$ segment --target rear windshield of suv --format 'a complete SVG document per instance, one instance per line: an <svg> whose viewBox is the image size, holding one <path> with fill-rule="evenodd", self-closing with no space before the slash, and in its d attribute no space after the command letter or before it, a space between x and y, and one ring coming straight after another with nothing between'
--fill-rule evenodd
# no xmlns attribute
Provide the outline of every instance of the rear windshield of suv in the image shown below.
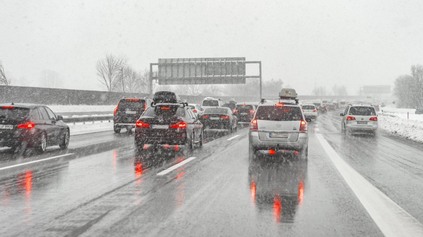
<svg viewBox="0 0 423 237"><path fill-rule="evenodd" d="M311 105L303 105L302 108L307 110L311 110L315 109L315 106Z"/></svg>
<svg viewBox="0 0 423 237"><path fill-rule="evenodd" d="M256 113L256 119L261 120L282 121L298 121L303 119L301 118L303 118L301 109L299 107L287 106L282 107L270 106L259 106Z"/></svg>
<svg viewBox="0 0 423 237"><path fill-rule="evenodd" d="M185 116L185 112L184 108L177 106L164 106L166 107L170 107L170 110L162 110L159 105L155 107L149 107L142 115L142 116L151 117L155 117L160 115L172 117L173 116L179 117L183 117Z"/></svg>
<svg viewBox="0 0 423 237"><path fill-rule="evenodd" d="M12 109L6 108L1 108L0 106L0 119L21 121L21 120L25 119L28 115L30 110L27 108L18 108L16 107Z"/></svg>
<svg viewBox="0 0 423 237"><path fill-rule="evenodd" d="M118 106L120 111L131 110L136 111L143 110L144 108L144 101L140 100L141 101L130 101L122 100L119 102L119 106Z"/></svg>
<svg viewBox="0 0 423 237"><path fill-rule="evenodd" d="M219 102L216 100L206 100L202 102L202 106L219 106Z"/></svg>
<svg viewBox="0 0 423 237"><path fill-rule="evenodd" d="M369 116L376 115L375 109L373 107L363 106L353 106L355 107L351 107L349 113L351 115L365 116Z"/></svg>
<svg viewBox="0 0 423 237"><path fill-rule="evenodd" d="M203 112L206 114L228 114L228 109L224 108L208 108Z"/></svg>
<svg viewBox="0 0 423 237"><path fill-rule="evenodd" d="M251 105L237 105L237 109L240 110L254 110L254 107Z"/></svg>

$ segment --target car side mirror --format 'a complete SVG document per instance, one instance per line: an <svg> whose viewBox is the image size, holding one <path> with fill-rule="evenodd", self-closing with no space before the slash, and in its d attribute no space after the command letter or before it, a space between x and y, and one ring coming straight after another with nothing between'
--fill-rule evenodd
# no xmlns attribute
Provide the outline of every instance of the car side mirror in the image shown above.
<svg viewBox="0 0 423 237"><path fill-rule="evenodd" d="M344 113L340 113L340 116L344 116L345 114Z"/></svg>
<svg viewBox="0 0 423 237"><path fill-rule="evenodd" d="M63 122L63 116L61 115L57 115L57 119L55 120L59 121L62 120Z"/></svg>

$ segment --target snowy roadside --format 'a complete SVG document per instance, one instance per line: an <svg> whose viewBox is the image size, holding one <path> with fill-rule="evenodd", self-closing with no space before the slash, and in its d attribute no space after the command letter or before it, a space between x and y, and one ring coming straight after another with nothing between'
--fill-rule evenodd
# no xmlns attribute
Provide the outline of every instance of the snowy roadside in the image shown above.
<svg viewBox="0 0 423 237"><path fill-rule="evenodd" d="M379 119L379 128L391 134L402 137L418 142L423 142L423 115L418 115L414 114L414 110L406 109L398 109L386 108L388 109L383 109L383 113L380 114ZM407 111L408 115L409 119L407 119Z"/></svg>
<svg viewBox="0 0 423 237"><path fill-rule="evenodd" d="M70 134L73 135L78 135L91 133L107 131L113 131L113 123L111 122L106 121L100 122L102 121L98 121L94 122L90 122L83 124L84 123L68 124L68 125L70 129Z"/></svg>

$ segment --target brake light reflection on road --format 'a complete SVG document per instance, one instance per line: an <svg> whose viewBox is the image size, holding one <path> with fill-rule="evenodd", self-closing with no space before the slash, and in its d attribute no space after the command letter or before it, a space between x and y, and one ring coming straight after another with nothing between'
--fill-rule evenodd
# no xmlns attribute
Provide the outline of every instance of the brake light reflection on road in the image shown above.
<svg viewBox="0 0 423 237"><path fill-rule="evenodd" d="M275 219L277 223L280 223L281 221L282 206L282 202L280 196L278 195L277 194L274 198L273 208L274 214Z"/></svg>
<svg viewBox="0 0 423 237"><path fill-rule="evenodd" d="M256 201L256 184L253 180L250 185L250 190L251 200L252 198L254 205Z"/></svg>
<svg viewBox="0 0 423 237"><path fill-rule="evenodd" d="M303 202L304 198L304 185L303 181L300 181L298 185L298 203L300 206Z"/></svg>

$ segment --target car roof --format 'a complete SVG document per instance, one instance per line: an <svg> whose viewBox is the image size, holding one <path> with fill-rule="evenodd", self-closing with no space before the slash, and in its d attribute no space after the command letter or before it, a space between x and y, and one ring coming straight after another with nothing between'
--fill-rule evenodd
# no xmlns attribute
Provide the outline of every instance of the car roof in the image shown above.
<svg viewBox="0 0 423 237"><path fill-rule="evenodd" d="M259 108L261 106L273 106L278 103L282 103L285 105L283 106L288 106L299 107L300 105L295 103L295 101L289 100L267 100L262 103L260 103L258 104Z"/></svg>
<svg viewBox="0 0 423 237"><path fill-rule="evenodd" d="M313 104L308 103L306 104L301 104L301 106L314 106L315 108L315 105Z"/></svg>
<svg viewBox="0 0 423 237"><path fill-rule="evenodd" d="M351 107L375 107L373 105L367 104L350 104Z"/></svg>

